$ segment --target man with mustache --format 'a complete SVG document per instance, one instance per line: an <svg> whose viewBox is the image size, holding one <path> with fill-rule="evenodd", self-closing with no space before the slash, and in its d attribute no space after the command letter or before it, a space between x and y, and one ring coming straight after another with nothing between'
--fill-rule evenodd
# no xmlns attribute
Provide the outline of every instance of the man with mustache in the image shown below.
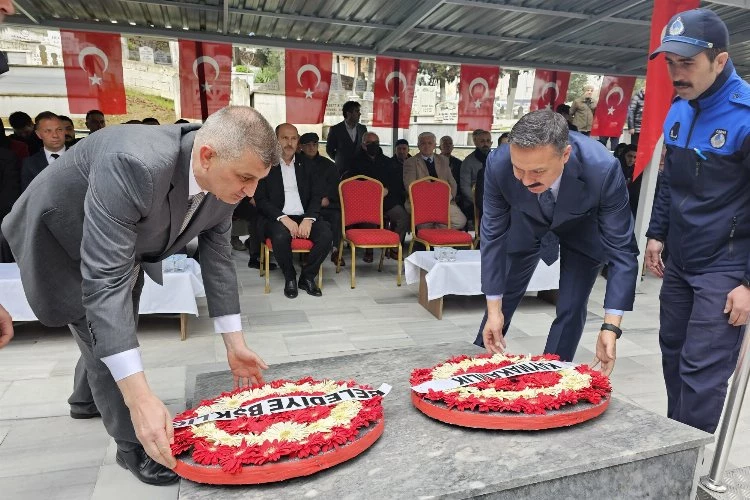
<svg viewBox="0 0 750 500"><path fill-rule="evenodd" d="M624 310L632 310L637 274L637 249L625 180L618 160L596 142L576 132L569 132L566 118L550 110L538 110L525 115L514 126L509 135L509 146L498 148L489 154L484 171L484 212L481 224L481 259L482 289L487 299L487 311L475 343L494 353L502 352L506 345L505 336L514 312L524 294L540 258L549 266L560 258L560 278L556 317L552 324L544 352L558 354L565 362L573 359L585 324L588 298L602 265L608 265L609 275L604 302L604 320L597 339L595 364L600 363L604 374L612 373L616 355L616 339L621 336L620 324Z"/></svg>
<svg viewBox="0 0 750 500"><path fill-rule="evenodd" d="M663 125L666 150L661 186L656 195L647 236L646 265L657 276L662 277L659 341L662 353L662 363L668 398L667 417L711 433L715 431L723 408L728 380L734 369L750 311L750 168L750 85L737 75L728 54L729 37L726 25L714 12L702 8L676 14L666 26L661 45L650 57L663 54L677 95ZM661 256L665 241L671 251L665 266Z"/></svg>

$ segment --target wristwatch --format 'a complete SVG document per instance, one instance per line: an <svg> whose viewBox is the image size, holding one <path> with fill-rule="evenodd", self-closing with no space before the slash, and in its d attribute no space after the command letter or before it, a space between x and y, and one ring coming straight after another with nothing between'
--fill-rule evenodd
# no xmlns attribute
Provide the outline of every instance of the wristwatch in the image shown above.
<svg viewBox="0 0 750 500"><path fill-rule="evenodd" d="M600 329L601 330L605 330L613 332L616 334L616 338L619 339L623 333L621 329L617 326L613 324L609 323L603 323Z"/></svg>
<svg viewBox="0 0 750 500"><path fill-rule="evenodd" d="M743 278L742 282L741 280L741 285L742 285L747 288L750 288L750 280L746 277L747 278Z"/></svg>

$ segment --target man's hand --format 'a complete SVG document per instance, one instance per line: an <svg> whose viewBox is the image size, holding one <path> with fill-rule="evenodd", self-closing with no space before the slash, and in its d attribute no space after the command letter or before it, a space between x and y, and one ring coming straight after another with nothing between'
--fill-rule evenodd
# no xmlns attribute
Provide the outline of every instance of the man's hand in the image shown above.
<svg viewBox="0 0 750 500"><path fill-rule="evenodd" d="M117 383L123 395L125 403L129 409L136 436L144 448L149 457L162 465L171 468L176 467L176 461L172 454L170 446L174 441L174 433L171 416L162 401L158 399L148 386L143 372L138 372L118 381Z"/></svg>
<svg viewBox="0 0 750 500"><path fill-rule="evenodd" d="M729 315L728 323L734 326L742 326L748 324L748 317L750 314L750 289L742 285L740 285L732 290L727 296L726 304L723 312Z"/></svg>
<svg viewBox="0 0 750 500"><path fill-rule="evenodd" d="M388 194L389 193L388 188L384 187L383 190L383 198L385 198Z"/></svg>
<svg viewBox="0 0 750 500"><path fill-rule="evenodd" d="M506 347L506 343L503 336L504 316L501 309L501 300L487 300L488 313L487 320L482 333L484 345L488 352L495 354L503 352Z"/></svg>
<svg viewBox="0 0 750 500"><path fill-rule="evenodd" d="M289 231L292 237L293 238L298 237L299 227L297 223L289 217L285 215L279 220Z"/></svg>
<svg viewBox="0 0 750 500"><path fill-rule="evenodd" d="M244 387L256 384L264 384L261 370L268 369L268 367L262 359L255 353L247 347L242 332L231 332L222 334L223 339L227 350L227 360L234 379L234 387Z"/></svg>
<svg viewBox="0 0 750 500"><path fill-rule="evenodd" d="M596 354L591 367L592 369L600 365L600 371L605 375L609 376L612 372L614 368L616 356L616 334L608 330L600 330L596 345Z"/></svg>
<svg viewBox="0 0 750 500"><path fill-rule="evenodd" d="M304 219L299 225L297 237L302 238L309 238L311 232L313 221L310 219Z"/></svg>
<svg viewBox="0 0 750 500"><path fill-rule="evenodd" d="M661 255L664 246L663 242L653 239L648 239L645 255L645 260L646 266L652 273L658 277L663 278L664 274L664 264L662 260Z"/></svg>
<svg viewBox="0 0 750 500"><path fill-rule="evenodd" d="M323 197L321 201L321 207L323 207L324 208L329 206L330 205L330 201L328 197Z"/></svg>
<svg viewBox="0 0 750 500"><path fill-rule="evenodd" d="M14 335L13 325L11 316L4 307L0 304L0 349L2 348L10 342Z"/></svg>

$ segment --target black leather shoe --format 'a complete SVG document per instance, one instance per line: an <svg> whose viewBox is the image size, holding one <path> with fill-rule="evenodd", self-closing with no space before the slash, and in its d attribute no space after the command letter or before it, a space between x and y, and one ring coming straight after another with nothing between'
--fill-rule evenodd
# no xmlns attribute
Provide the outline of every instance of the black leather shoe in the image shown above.
<svg viewBox="0 0 750 500"><path fill-rule="evenodd" d="M299 288L306 291L310 295L318 297L322 296L322 291L318 287L315 282L315 281L300 277L299 282Z"/></svg>
<svg viewBox="0 0 750 500"><path fill-rule="evenodd" d="M296 298L298 295L298 290L296 281L295 279L286 281L284 289L284 295L289 298Z"/></svg>
<svg viewBox="0 0 750 500"><path fill-rule="evenodd" d="M251 257L248 262L248 267L256 269L260 269L261 267L260 261L258 257ZM269 265L269 270L273 270L277 269L277 264L270 262Z"/></svg>
<svg viewBox="0 0 750 500"><path fill-rule="evenodd" d="M100 411L89 412L91 413L86 413L75 411L72 408L70 411L70 417L74 419L89 419L101 417Z"/></svg>
<svg viewBox="0 0 750 500"><path fill-rule="evenodd" d="M165 485L173 483L179 479L178 475L172 470L156 462L147 455L142 447L138 447L132 451L126 452L118 449L116 455L116 460L117 464L126 469L130 470L131 473L142 482L151 485Z"/></svg>

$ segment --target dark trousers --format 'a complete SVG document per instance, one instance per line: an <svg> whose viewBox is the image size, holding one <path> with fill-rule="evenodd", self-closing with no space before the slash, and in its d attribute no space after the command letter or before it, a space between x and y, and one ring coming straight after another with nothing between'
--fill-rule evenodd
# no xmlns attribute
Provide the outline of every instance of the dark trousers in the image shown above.
<svg viewBox="0 0 750 500"><path fill-rule="evenodd" d="M328 223L332 232L332 237L333 247L337 249L342 238L341 227L341 209L339 208L326 207L321 209L319 218Z"/></svg>
<svg viewBox="0 0 750 500"><path fill-rule="evenodd" d="M249 198L244 198L236 207L232 216L246 221L248 225L249 236L245 243L251 257L259 258L260 252L260 233L262 217L259 216L257 208L251 204Z"/></svg>
<svg viewBox="0 0 750 500"><path fill-rule="evenodd" d="M583 331L587 314L587 305L589 296L601 268L601 263L579 253L560 247L560 272L559 297L556 307L556 317L551 326L543 353L557 354L565 361L572 361ZM507 333L513 314L524 295L534 271L539 261L539 249L531 253L509 255L507 261L506 291L502 299L502 310L504 317L503 335ZM487 318L486 310L474 343L484 348L482 334Z"/></svg>
<svg viewBox="0 0 750 500"><path fill-rule="evenodd" d="M307 263L301 268L301 277L313 281L330 250L332 243L332 232L328 223L323 220L319 219L312 224L312 228L309 238L313 243L313 247L308 256ZM284 275L286 281L296 280L296 271L293 264L291 245L292 238L290 232L280 221L270 220L266 224L265 235L271 239L276 260ZM303 216L287 216L298 223L303 220Z"/></svg>
<svg viewBox="0 0 750 500"><path fill-rule="evenodd" d="M711 433L716 430L725 400L728 380L735 368L745 328L728 325L728 315L723 312L727 294L740 284L744 271L731 271L697 274L684 272L668 261L660 295L660 325L659 338L662 355L662 363L668 399L667 417Z"/></svg>
<svg viewBox="0 0 750 500"><path fill-rule="evenodd" d="M640 132L634 132L631 136L631 145L636 145L637 147L638 143L640 134Z"/></svg>
<svg viewBox="0 0 750 500"><path fill-rule="evenodd" d="M118 448L124 451L130 451L141 445L136 436L129 410L125 404L120 390L106 365L99 359L94 356L91 333L88 328L87 318L83 317L68 325L79 347L81 355L75 369L73 393L68 400L73 410L85 413L89 413L97 409L101 414L103 423L109 435L116 441ZM133 291L133 308L136 325L138 320L138 306L144 279L142 270Z"/></svg>
<svg viewBox="0 0 750 500"><path fill-rule="evenodd" d="M610 144L610 150L614 151L619 143L619 137L599 137L599 142L603 144L606 148L608 141Z"/></svg>

